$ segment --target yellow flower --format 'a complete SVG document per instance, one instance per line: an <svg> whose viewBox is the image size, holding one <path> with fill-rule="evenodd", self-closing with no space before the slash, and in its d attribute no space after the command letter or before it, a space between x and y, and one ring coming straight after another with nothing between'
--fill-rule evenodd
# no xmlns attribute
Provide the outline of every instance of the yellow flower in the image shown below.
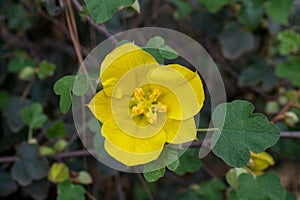
<svg viewBox="0 0 300 200"><path fill-rule="evenodd" d="M275 163L271 155L266 152L262 152L257 154L252 152L250 152L251 157L249 163L248 161L247 167L253 171L256 175L259 175L263 173L263 170L267 169L270 166L275 164Z"/></svg>
<svg viewBox="0 0 300 200"><path fill-rule="evenodd" d="M104 146L109 155L125 165L130 166L144 164L157 159L163 149L165 143L179 144L192 141L196 138L196 127L193 117L199 112L203 105L204 99L204 93L202 83L198 74L178 64L172 64L164 66L158 64L154 58L148 53L132 43L128 43L118 47L108 54L102 63L100 69L100 79L104 89L97 93L88 105L91 111L98 120L103 123L101 133L105 140Z"/></svg>

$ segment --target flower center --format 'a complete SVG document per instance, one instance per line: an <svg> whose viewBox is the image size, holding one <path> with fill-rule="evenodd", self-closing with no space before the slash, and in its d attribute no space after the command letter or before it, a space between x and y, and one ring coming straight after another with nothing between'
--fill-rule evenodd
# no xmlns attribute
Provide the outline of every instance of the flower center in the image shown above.
<svg viewBox="0 0 300 200"><path fill-rule="evenodd" d="M130 110L133 118L138 116L141 117L145 117L150 124L156 123L157 119L157 114L160 113L165 113L167 110L167 106L158 101L158 100L159 95L160 97L161 91L157 89L151 90L147 92L144 92L142 88L136 88L131 98L130 103Z"/></svg>

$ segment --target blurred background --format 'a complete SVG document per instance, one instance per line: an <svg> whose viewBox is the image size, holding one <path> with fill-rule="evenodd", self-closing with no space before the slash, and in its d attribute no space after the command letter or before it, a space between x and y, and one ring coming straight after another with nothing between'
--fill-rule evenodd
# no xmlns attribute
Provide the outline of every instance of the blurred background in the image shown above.
<svg viewBox="0 0 300 200"><path fill-rule="evenodd" d="M64 76L76 74L81 62L92 49L110 36L126 30L142 27L160 27L172 29L186 34L201 44L217 65L224 82L228 101L239 99L247 100L255 105L255 112L264 113L284 131L300 131L300 101L297 89L300 83L300 0L294 0L150 0L140 0L128 5L130 1L52 0L0 0L0 114L1 118L0 131L0 199L59 199L64 200L75 199L189 199L238 199L233 195L229 195L231 189L225 178L226 174L230 167L212 153L199 161L198 156L199 146L195 145L180 158L183 164L174 172L166 170L165 176L154 182L146 182L142 174L122 173L109 168L99 162L86 151L77 135L69 105L59 105L60 97L69 98L73 83L65 82L65 90L53 91L54 83ZM283 135L278 143L268 151L275 161L275 165L268 169L279 176L282 184L288 192L286 199L299 199L300 168L299 163L300 144L300 134L292 136ZM203 109L201 127L207 127L211 116L210 109ZM98 11L92 10L96 3L104 7ZM296 95L296 99L285 111L281 112Z"/></svg>

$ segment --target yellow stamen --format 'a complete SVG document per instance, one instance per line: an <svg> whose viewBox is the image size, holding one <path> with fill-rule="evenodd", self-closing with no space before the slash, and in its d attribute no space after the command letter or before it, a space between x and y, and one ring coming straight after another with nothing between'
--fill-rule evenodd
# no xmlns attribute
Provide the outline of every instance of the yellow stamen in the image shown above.
<svg viewBox="0 0 300 200"><path fill-rule="evenodd" d="M161 91L157 89L155 89L145 94L142 88L136 88L132 97L130 105L134 105L131 108L132 117L140 115L144 115L147 119L147 121L151 124L155 123L157 120L157 113L165 113L167 110L167 106L162 104L161 102L157 102L159 95L160 97Z"/></svg>

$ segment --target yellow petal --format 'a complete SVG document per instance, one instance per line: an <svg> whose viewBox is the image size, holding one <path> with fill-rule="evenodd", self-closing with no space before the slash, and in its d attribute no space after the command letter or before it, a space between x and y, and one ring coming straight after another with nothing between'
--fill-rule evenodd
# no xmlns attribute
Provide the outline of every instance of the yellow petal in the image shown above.
<svg viewBox="0 0 300 200"><path fill-rule="evenodd" d="M111 143L125 152L140 154L147 154L155 152L160 151L163 149L164 144L166 141L166 135L164 131L163 130L161 131L157 134L151 137L147 138L140 138L131 136L122 131L117 125L114 119L109 119L103 124L102 129L102 135Z"/></svg>
<svg viewBox="0 0 300 200"><path fill-rule="evenodd" d="M111 143L109 140L105 140L104 147L108 154L113 157L113 158L126 165L127 166L132 166L149 163L150 162L157 159L159 156L162 150L159 150L148 153L141 154L139 153L134 153L126 151L125 151L122 149Z"/></svg>
<svg viewBox="0 0 300 200"><path fill-rule="evenodd" d="M274 165L275 163L271 155L266 152L263 152L256 154L252 152L250 152L252 161L252 166L248 167L250 168L254 171L262 171L269 167L270 165Z"/></svg>
<svg viewBox="0 0 300 200"><path fill-rule="evenodd" d="M180 73L188 80L194 91L196 95L198 102L198 107L201 109L203 107L204 99L205 101L205 96L202 82L198 74L192 71L187 68L177 64L171 64L167 66L177 70Z"/></svg>
<svg viewBox="0 0 300 200"><path fill-rule="evenodd" d="M168 143L176 144L180 144L188 142L190 142L197 139L197 134L196 127L195 123L194 118L190 118L182 121L180 120L167 119L167 120L164 127L164 131L166 132L167 140Z"/></svg>
<svg viewBox="0 0 300 200"><path fill-rule="evenodd" d="M111 99L104 94L103 90L99 91L90 102L88 105L89 108L93 114L97 119L103 123L104 123L104 121L112 117L111 103Z"/></svg>
<svg viewBox="0 0 300 200"><path fill-rule="evenodd" d="M120 46L115 49L107 55L101 65L100 77L104 90L104 91L107 96L111 96L113 92L115 86L119 79L125 74L132 69L139 66L147 64L152 64L157 63L155 59L148 53L132 43L127 43Z"/></svg>
<svg viewBox="0 0 300 200"><path fill-rule="evenodd" d="M158 98L163 104L167 105L169 110L167 111L168 117L173 119L180 120L184 120L192 117L198 113L203 106L204 96L203 87L200 78L197 73L193 72L186 68L182 66L178 65L171 65L164 67L158 67L154 69L149 72L147 78L150 82L158 84L163 86L172 92ZM175 98L177 101L176 103Z"/></svg>

